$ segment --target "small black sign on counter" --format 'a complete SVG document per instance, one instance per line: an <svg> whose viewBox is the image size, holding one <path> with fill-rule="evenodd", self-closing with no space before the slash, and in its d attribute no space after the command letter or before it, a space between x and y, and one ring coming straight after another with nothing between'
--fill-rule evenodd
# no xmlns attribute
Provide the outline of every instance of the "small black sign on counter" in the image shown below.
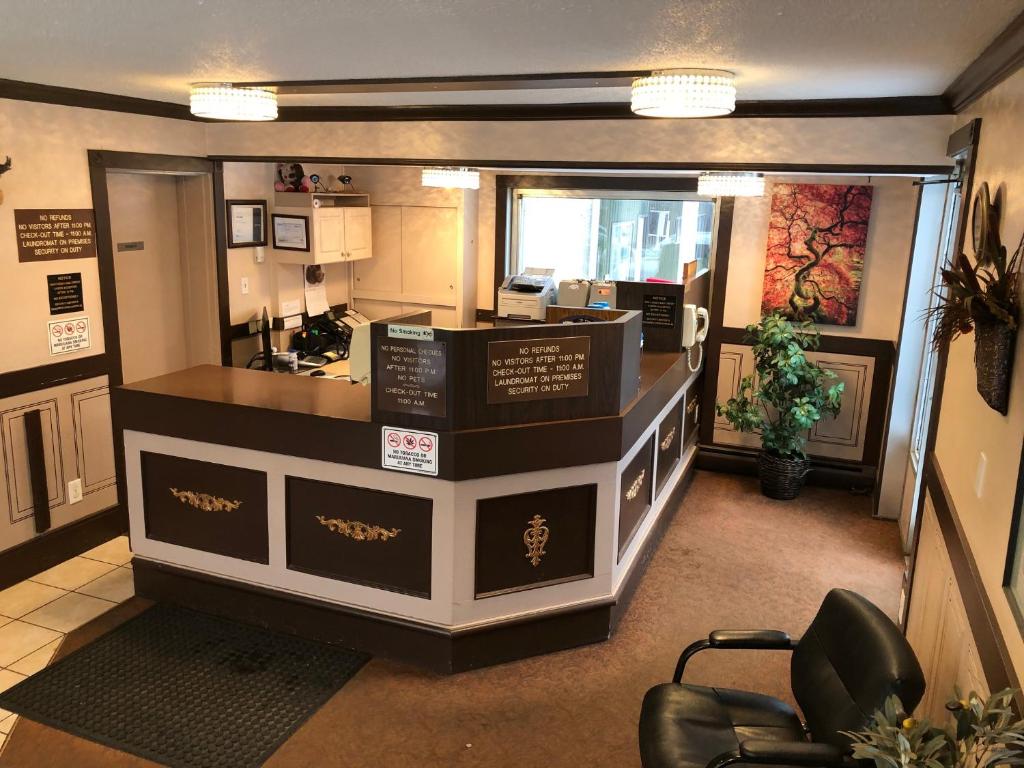
<svg viewBox="0 0 1024 768"><path fill-rule="evenodd" d="M676 313L677 301L675 296L652 294L644 294L642 302L642 321L644 325L668 328L674 328L676 324Z"/></svg>
<svg viewBox="0 0 1024 768"><path fill-rule="evenodd" d="M376 339L376 367L373 383L376 391L377 408L391 412L438 417L446 417L446 343L442 342L388 337Z"/></svg>
<svg viewBox="0 0 1024 768"><path fill-rule="evenodd" d="M50 314L55 315L79 312L84 310L83 286L81 273L64 273L47 275L47 279Z"/></svg>
<svg viewBox="0 0 1024 768"><path fill-rule="evenodd" d="M492 404L587 396L589 392L590 340L589 336L544 338L488 342L487 403Z"/></svg>

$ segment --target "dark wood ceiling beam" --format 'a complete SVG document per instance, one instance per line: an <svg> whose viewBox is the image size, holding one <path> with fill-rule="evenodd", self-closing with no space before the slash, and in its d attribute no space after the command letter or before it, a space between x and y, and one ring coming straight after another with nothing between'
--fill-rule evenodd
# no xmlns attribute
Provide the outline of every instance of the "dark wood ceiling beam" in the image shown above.
<svg viewBox="0 0 1024 768"><path fill-rule="evenodd" d="M1006 28L947 88L944 95L957 113L961 112L985 93L1011 75L1024 64L1024 13L1020 13Z"/></svg>
<svg viewBox="0 0 1024 768"><path fill-rule="evenodd" d="M614 71L608 72L554 73L469 76L383 78L286 81L267 81L235 82L236 87L274 87L280 95L372 93L401 92L409 93L565 89L629 87L634 79L648 75L651 71Z"/></svg>

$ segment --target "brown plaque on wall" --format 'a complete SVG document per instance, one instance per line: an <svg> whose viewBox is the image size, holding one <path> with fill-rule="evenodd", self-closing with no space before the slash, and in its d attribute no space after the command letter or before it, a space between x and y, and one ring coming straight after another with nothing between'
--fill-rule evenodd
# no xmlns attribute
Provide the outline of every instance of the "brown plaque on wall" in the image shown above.
<svg viewBox="0 0 1024 768"><path fill-rule="evenodd" d="M376 391L376 407L386 411L444 418L446 414L446 368L447 346L445 342L384 337L377 337L376 342L376 367L372 384Z"/></svg>
<svg viewBox="0 0 1024 768"><path fill-rule="evenodd" d="M590 366L590 338L586 336L574 336L488 342L487 351L487 403L492 404L587 396L589 392Z"/></svg>
<svg viewBox="0 0 1024 768"><path fill-rule="evenodd" d="M484 499L477 501L475 595L479 598L593 577L594 568L595 525L597 486L584 485Z"/></svg>
<svg viewBox="0 0 1024 768"><path fill-rule="evenodd" d="M268 562L267 488L265 472L153 453L143 452L141 456L144 517L147 538L199 550L264 564Z"/></svg>
<svg viewBox="0 0 1024 768"><path fill-rule="evenodd" d="M431 596L432 499L399 494L296 477L286 477L287 567L293 570L425 598Z"/></svg>
<svg viewBox="0 0 1024 768"><path fill-rule="evenodd" d="M14 211L17 246L19 262L27 262L96 257L94 228L94 214L92 209L23 209Z"/></svg>
<svg viewBox="0 0 1024 768"><path fill-rule="evenodd" d="M652 436L620 474L620 480L618 542L618 555L619 561L631 542L651 506L653 481L652 477L655 436Z"/></svg>

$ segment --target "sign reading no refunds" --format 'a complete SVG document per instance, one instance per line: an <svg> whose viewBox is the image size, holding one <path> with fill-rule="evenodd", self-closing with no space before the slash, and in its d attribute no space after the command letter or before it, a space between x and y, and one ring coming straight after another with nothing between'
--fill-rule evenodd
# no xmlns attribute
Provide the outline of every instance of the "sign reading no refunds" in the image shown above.
<svg viewBox="0 0 1024 768"><path fill-rule="evenodd" d="M30 262L77 258L91 258L96 256L93 209L24 209L15 211L15 224L19 262Z"/></svg>
<svg viewBox="0 0 1024 768"><path fill-rule="evenodd" d="M488 343L487 402L492 404L587 396L589 391L590 339L587 335L575 337L530 339L492 342Z"/></svg>

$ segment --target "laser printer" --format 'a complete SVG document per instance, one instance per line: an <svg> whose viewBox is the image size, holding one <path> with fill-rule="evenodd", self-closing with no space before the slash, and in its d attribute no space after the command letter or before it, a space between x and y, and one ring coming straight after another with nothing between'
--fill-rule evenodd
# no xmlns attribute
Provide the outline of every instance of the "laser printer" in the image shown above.
<svg viewBox="0 0 1024 768"><path fill-rule="evenodd" d="M527 268L523 274L508 276L499 288L498 297L497 316L511 319L543 321L546 317L546 307L556 302L557 293L553 277L554 268Z"/></svg>

